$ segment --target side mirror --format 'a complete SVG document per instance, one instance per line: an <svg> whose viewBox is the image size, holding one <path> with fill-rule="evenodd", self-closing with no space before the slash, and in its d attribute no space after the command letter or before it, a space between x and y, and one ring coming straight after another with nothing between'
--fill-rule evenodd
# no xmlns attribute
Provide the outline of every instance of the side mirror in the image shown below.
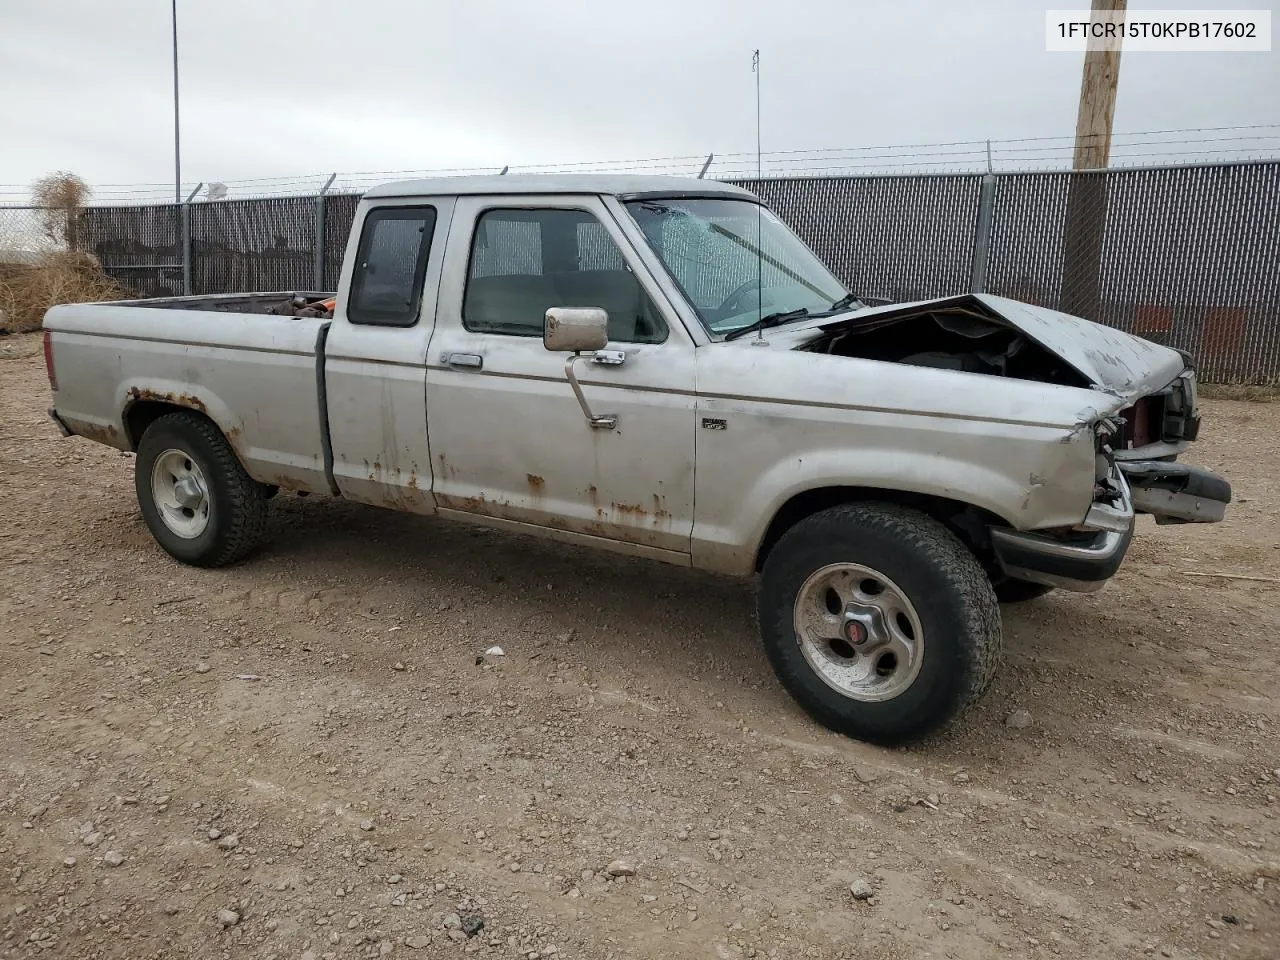
<svg viewBox="0 0 1280 960"><path fill-rule="evenodd" d="M603 349L608 344L608 314L604 309L597 307L570 308L566 307L551 307L545 312L543 340L545 349L554 352L569 352L576 353Z"/></svg>
<svg viewBox="0 0 1280 960"><path fill-rule="evenodd" d="M599 307L572 308L552 307L547 310L544 319L543 345L548 351L572 353L566 362L566 377L591 428L614 430L617 424L617 416L613 414L597 415L592 412L574 371L574 364L583 358L579 355L585 351L601 351L608 343L608 313Z"/></svg>

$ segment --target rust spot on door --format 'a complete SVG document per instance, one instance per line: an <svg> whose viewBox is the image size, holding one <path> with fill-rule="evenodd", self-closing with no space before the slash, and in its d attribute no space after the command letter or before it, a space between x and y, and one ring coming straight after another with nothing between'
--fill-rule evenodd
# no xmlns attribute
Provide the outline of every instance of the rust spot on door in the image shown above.
<svg viewBox="0 0 1280 960"><path fill-rule="evenodd" d="M628 521L635 522L647 516L647 512L641 504L631 504L615 502L611 504L613 510L621 517Z"/></svg>
<svg viewBox="0 0 1280 960"><path fill-rule="evenodd" d="M527 481L530 487L536 492L541 492L546 483L542 476L529 473L527 476Z"/></svg>
<svg viewBox="0 0 1280 960"><path fill-rule="evenodd" d="M465 497L461 497L443 494L437 494L437 500L442 507L472 512L483 512L482 508L487 502L483 494Z"/></svg>
<svg viewBox="0 0 1280 960"><path fill-rule="evenodd" d="M653 500L654 504L653 515L655 525L659 523L670 523L671 515L665 508L665 502L664 498L657 494L653 494Z"/></svg>

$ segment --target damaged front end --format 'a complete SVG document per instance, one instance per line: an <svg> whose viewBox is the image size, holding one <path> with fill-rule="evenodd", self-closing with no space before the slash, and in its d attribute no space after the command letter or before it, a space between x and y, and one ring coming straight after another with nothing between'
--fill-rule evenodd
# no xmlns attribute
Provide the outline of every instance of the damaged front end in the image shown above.
<svg viewBox="0 0 1280 960"><path fill-rule="evenodd" d="M926 303L863 311L853 317L819 326L823 333L799 348L804 351L965 372L1080 387L1092 387L1091 381L1057 354L1032 340L973 296Z"/></svg>
<svg viewBox="0 0 1280 960"><path fill-rule="evenodd" d="M1175 462L1198 436L1200 423L1194 371L1189 367L1161 389L1140 398L1097 426L1098 445L1096 493L1105 498L1117 496L1116 479L1123 480L1134 514L1152 514L1157 524L1204 523L1222 522L1231 499L1231 485L1226 479L1202 467Z"/></svg>
<svg viewBox="0 0 1280 960"><path fill-rule="evenodd" d="M988 531L996 564L1004 577L1081 592L1097 591L1117 571L1125 556L1133 536L1136 510L1130 485L1111 454L1108 443L1120 426L1118 418L1108 418L1092 425L1096 450L1092 501L1081 522L1072 526L1045 530L1023 531L995 526Z"/></svg>
<svg viewBox="0 0 1280 960"><path fill-rule="evenodd" d="M1186 358L1174 350L1082 318L1009 299L983 294L972 294L937 300L870 308L819 325L820 335L807 341L798 349L919 366L935 367L1051 384L1098 389L1130 402L1161 392L1188 369Z"/></svg>
<svg viewBox="0 0 1280 960"><path fill-rule="evenodd" d="M1221 522L1231 498L1230 483L1206 469L1174 462L1198 436L1200 423L1195 374L1186 354L1077 317L999 297L968 295L943 300L872 308L819 326L820 333L795 347L799 350L1101 391L1116 398L1105 414L1081 423L1081 428L1094 431L1096 452L1093 499L1086 515L1075 526L1024 531L1000 526L990 528L990 545L1004 576L1081 591L1097 590L1118 568L1127 551L1137 514L1152 514L1158 523Z"/></svg>

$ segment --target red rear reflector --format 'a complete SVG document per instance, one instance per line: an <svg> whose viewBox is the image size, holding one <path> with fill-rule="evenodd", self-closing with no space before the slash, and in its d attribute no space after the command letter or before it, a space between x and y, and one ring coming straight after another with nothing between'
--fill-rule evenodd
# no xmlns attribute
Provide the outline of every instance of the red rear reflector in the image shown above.
<svg viewBox="0 0 1280 960"><path fill-rule="evenodd" d="M58 388L54 366L51 336L51 331L45 330L43 333L43 349L47 375L52 390L56 392Z"/></svg>

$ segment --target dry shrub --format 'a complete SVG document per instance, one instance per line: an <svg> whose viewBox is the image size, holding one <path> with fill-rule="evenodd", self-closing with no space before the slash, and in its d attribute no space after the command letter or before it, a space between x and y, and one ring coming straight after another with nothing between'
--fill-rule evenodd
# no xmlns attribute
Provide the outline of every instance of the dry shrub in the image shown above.
<svg viewBox="0 0 1280 960"><path fill-rule="evenodd" d="M58 171L36 181L32 186L32 194L35 205L41 208L41 228L46 237L55 244L70 250L77 249L84 206L91 192L87 184L79 177L66 171Z"/></svg>
<svg viewBox="0 0 1280 960"><path fill-rule="evenodd" d="M58 251L44 254L35 265L8 265L0 275L0 331L9 333L39 330L46 310L57 304L104 301L125 298L126 292L103 273L95 258L87 254Z"/></svg>
<svg viewBox="0 0 1280 960"><path fill-rule="evenodd" d="M45 313L50 307L58 304L112 300L128 296L124 290L104 274L96 258L77 250L85 203L90 195L90 188L81 178L69 172L59 171L37 180L32 187L33 201L41 209L41 232L60 250L44 253L34 264L11 264L0 266L0 333L33 331L40 328Z"/></svg>

